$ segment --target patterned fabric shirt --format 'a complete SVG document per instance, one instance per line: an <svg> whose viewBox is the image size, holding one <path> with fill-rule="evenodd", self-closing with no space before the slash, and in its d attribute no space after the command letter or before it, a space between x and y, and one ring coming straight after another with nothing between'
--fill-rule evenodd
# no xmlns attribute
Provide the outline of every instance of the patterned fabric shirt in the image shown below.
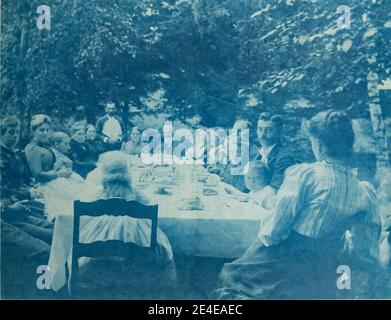
<svg viewBox="0 0 391 320"><path fill-rule="evenodd" d="M314 238L321 238L336 232L347 218L352 217L361 212L365 212L365 222L368 228L375 226L373 230L380 230L380 220L378 204L375 190L372 185L367 182L361 182L352 174L350 170L340 165L327 163L323 161L310 164L302 164L291 167L286 172L285 180L277 194L276 205L268 217L262 222L259 234L261 240L265 246L275 245L286 239L292 230L302 235ZM376 246L376 231L372 237L370 246Z"/></svg>

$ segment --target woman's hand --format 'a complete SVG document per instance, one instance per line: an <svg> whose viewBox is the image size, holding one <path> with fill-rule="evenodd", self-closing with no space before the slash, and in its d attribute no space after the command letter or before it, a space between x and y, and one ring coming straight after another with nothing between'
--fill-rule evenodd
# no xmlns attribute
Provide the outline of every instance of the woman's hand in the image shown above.
<svg viewBox="0 0 391 320"><path fill-rule="evenodd" d="M35 188L30 188L30 190L29 191L32 199L42 199L43 197L43 193L39 191Z"/></svg>
<svg viewBox="0 0 391 320"><path fill-rule="evenodd" d="M61 169L58 171L57 172L57 176L60 177L69 178L71 175L72 174L72 170L68 168L66 169Z"/></svg>

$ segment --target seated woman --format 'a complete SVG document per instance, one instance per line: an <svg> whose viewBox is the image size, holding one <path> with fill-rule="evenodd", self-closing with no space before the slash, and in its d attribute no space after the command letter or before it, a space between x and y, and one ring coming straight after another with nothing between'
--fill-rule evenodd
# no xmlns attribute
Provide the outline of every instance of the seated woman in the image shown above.
<svg viewBox="0 0 391 320"><path fill-rule="evenodd" d="M343 235L348 226L354 225L354 219L361 211L366 213L361 223L365 228L358 228L365 232L357 233L352 227L354 253L361 257L375 260L377 256L380 224L377 200L373 187L368 183L359 181L349 170L348 164L354 141L354 135L350 119L342 111L328 110L318 114L311 119L308 125L308 130L317 163L297 165L287 170L285 179L277 194L276 205L265 220L261 224L258 237L242 257L231 263L225 264L220 275L223 282L223 287L214 292L215 296L221 299L322 298L336 297L337 266L348 263L342 259ZM352 287L357 284L353 282Z"/></svg>
<svg viewBox="0 0 391 320"><path fill-rule="evenodd" d="M33 136L32 141L26 146L25 151L26 159L31 172L33 176L39 184L37 191L42 194L46 212L49 220L55 219L56 215L65 213L72 214L73 201L79 198L81 190L84 190L80 180L76 182L72 177L72 168L63 163L64 158L60 151L56 151L59 158L56 165L56 157L54 152L49 146L49 134L51 122L50 118L45 115L37 115L32 118L31 125L31 129Z"/></svg>
<svg viewBox="0 0 391 320"><path fill-rule="evenodd" d="M151 265L144 260L134 261L134 257L130 258L132 267L128 265L126 260L120 260L123 265L117 267L122 270L117 273L110 271L111 277L98 277L97 273L102 274L99 270L107 270L107 259L100 260L84 258L80 265L80 271L82 282L88 284L89 290L103 286L122 286L126 283L133 284L137 289L148 288L158 292L169 286L175 285L176 275L173 253L169 242L165 234L158 228L157 237L156 266ZM150 220L138 219L127 217L102 216L98 217L82 217L80 229L80 242L89 243L98 239L103 240L114 239L134 243L143 247L149 246L151 229ZM149 204L147 198L133 189L132 180L129 172L127 156L119 151L110 151L101 156L100 164L101 180L95 191L90 190L81 197L81 201L95 201L99 199L118 198L137 201L143 204ZM114 258L114 262L118 260Z"/></svg>
<svg viewBox="0 0 391 320"><path fill-rule="evenodd" d="M71 139L70 144L71 150L70 152L73 163L74 171L84 178L86 177L88 173L92 171L96 167L94 162L90 158L89 151L85 143L86 142L85 127L78 124L74 124L71 128Z"/></svg>
<svg viewBox="0 0 391 320"><path fill-rule="evenodd" d="M31 128L32 137L32 141L26 146L24 151L29 168L36 181L40 183L44 183L62 177L69 177L73 171L66 169L54 170L55 156L48 146L49 134L51 127L51 119L46 115L40 114L32 117L30 128Z"/></svg>
<svg viewBox="0 0 391 320"><path fill-rule="evenodd" d="M87 149L87 155L88 153L87 161L92 161L90 162L96 163L98 160L100 154L104 152L104 149L102 144L101 141L96 138L97 136L95 127L91 124L86 125L86 134L85 132L86 138L85 145Z"/></svg>
<svg viewBox="0 0 391 320"><path fill-rule="evenodd" d="M129 141L123 143L121 148L121 152L122 151L129 155L135 155L140 156L142 150L144 146L144 145L141 140L141 132L139 128L137 127L133 127L130 133L130 137Z"/></svg>

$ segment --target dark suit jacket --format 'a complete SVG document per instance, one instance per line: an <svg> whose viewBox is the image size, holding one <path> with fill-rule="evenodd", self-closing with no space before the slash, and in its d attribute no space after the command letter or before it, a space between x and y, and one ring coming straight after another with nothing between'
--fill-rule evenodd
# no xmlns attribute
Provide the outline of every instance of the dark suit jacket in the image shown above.
<svg viewBox="0 0 391 320"><path fill-rule="evenodd" d="M97 139L93 140L87 140L85 143L85 145L87 149L87 161L97 162L100 154L104 152L105 151L101 141Z"/></svg>
<svg viewBox="0 0 391 320"><path fill-rule="evenodd" d="M281 145L281 143L277 143L277 144L272 150L269 155L267 164L271 172L272 176L270 184L274 189L278 190L283 182L285 175L285 170L289 167L297 163L298 163L297 159L293 156L291 152ZM255 160L260 160L262 156L258 153L254 159Z"/></svg>
<svg viewBox="0 0 391 320"><path fill-rule="evenodd" d="M96 167L94 163L93 162L89 160L89 151L84 143L79 143L74 140L71 139L70 144L71 148L70 153L70 158L72 159L73 163L73 170L78 173L78 174L84 178L86 177L88 173L92 171Z"/></svg>
<svg viewBox="0 0 391 320"><path fill-rule="evenodd" d="M23 158L19 153L9 149L1 145L0 158L0 163L1 181L0 189L1 199L10 198L13 196L20 200L30 199L30 194L28 190L30 177L29 171L27 166Z"/></svg>
<svg viewBox="0 0 391 320"><path fill-rule="evenodd" d="M102 132L105 123L108 119L108 116L106 115L101 117L97 120L96 125L97 138L102 141L106 137ZM114 115L113 117L118 120L121 126L122 132L121 139L121 143L124 139L125 130L122 119L118 116Z"/></svg>

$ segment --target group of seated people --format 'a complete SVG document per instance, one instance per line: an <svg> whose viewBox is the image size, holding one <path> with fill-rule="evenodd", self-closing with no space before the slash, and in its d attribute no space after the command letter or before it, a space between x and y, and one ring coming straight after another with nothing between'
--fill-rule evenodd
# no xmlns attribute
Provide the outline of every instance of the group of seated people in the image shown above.
<svg viewBox="0 0 391 320"><path fill-rule="evenodd" d="M282 121L280 117L262 113L257 122L257 134L261 148L255 151L246 176L229 176L229 165L210 167L209 171L218 173L224 182L232 186L228 192L243 193L270 213L261 223L258 237L241 258L224 265L220 275L222 286L212 293L211 297L221 299L244 299L299 298L304 293L324 297L335 289L335 278L336 268L341 262L364 261L360 265L372 270L379 259L379 248L381 225L376 190L369 183L360 181L352 172L349 166L353 148L354 134L350 118L342 111L328 110L316 115L305 125L316 161L312 163L297 163L293 154L283 146L281 136ZM109 104L106 108L108 115L98 120L96 127L73 124L70 137L64 132L51 132L51 121L47 115L35 115L30 122L32 140L25 148L22 156L14 149L19 142L20 121L11 117L3 119L1 126L1 213L3 272L11 272L16 262L25 268L34 279L37 265L46 265L49 258L54 216L49 214L64 209L64 203L58 201L58 194L65 199L80 199L88 201L116 197L148 203L147 197L134 189L124 154L138 155L142 147L140 129L132 129L129 142L123 142L121 124L114 121L115 106ZM137 244L143 242L146 232L139 231L149 226L129 221L115 221L103 216L101 221L93 220L80 227L92 238L104 230L120 231L129 234L136 232L139 236L131 238ZM171 281L175 281L174 260L169 240L160 229L158 239L161 260L169 274ZM95 168L98 155L103 152L99 164L102 175L97 189L88 189L83 184L88 173ZM319 279L319 273L324 276L324 287L320 288L317 281L309 291L308 283ZM14 273L11 282L17 281L18 275ZM9 286L5 282L1 290Z"/></svg>
<svg viewBox="0 0 391 320"><path fill-rule="evenodd" d="M293 155L282 147L279 133L281 128L280 119L269 115L263 115L259 118L257 132L262 147L255 158L266 165L271 175L267 188L271 188L275 191L258 196L258 201L267 201L263 206L270 210L270 214L261 223L258 237L242 257L224 266L221 273L222 286L212 294L214 298L224 299L311 298L331 297L336 290L335 276L338 265L345 264L375 272L379 255L379 247L381 224L376 191L370 183L359 181L349 166L353 150L354 134L349 117L341 111L327 110L318 114L305 124L316 162L296 164ZM360 287L362 279L356 276L353 286ZM254 187L247 177L247 185L250 189ZM258 176L262 170L257 170Z"/></svg>
<svg viewBox="0 0 391 320"><path fill-rule="evenodd" d="M73 170L84 178L95 168L99 155L105 152L115 150L121 150L130 155L139 155L143 146L141 139L141 132L139 128L134 125L130 130L128 139L126 140L125 129L121 118L115 115L116 109L114 102L107 102L105 109L106 115L99 117L95 125L88 123L86 119L72 121L68 123L69 129L70 136L66 139L63 132L61 140L67 139L70 142L63 144L69 144L69 150L63 150L62 153L68 154L73 162ZM51 144L53 147L53 140Z"/></svg>
<svg viewBox="0 0 391 320"><path fill-rule="evenodd" d="M64 132L52 132L50 117L41 114L32 117L30 126L32 138L21 153L16 148L19 141L20 121L14 117L4 118L1 122L1 214L2 293L5 298L42 296L43 291L36 289L37 267L48 264L56 214L72 210L73 200L91 201L115 197L148 204L147 196L142 196L133 188L131 176L128 169L128 161L123 151L108 151L100 156L99 166L100 180L91 188L86 187L85 175L97 166L96 162L79 156L81 152L88 153L84 135L85 128L92 137L93 126L81 127L77 124L71 127L71 138ZM146 220L127 218L115 219L105 216L98 219L83 220L80 231L81 240L89 241L95 237L117 234L121 239L128 240L143 247L149 241L148 232L150 226ZM166 278L173 283L176 276L171 247L164 233L158 228L156 253L160 271L157 275L161 278Z"/></svg>

